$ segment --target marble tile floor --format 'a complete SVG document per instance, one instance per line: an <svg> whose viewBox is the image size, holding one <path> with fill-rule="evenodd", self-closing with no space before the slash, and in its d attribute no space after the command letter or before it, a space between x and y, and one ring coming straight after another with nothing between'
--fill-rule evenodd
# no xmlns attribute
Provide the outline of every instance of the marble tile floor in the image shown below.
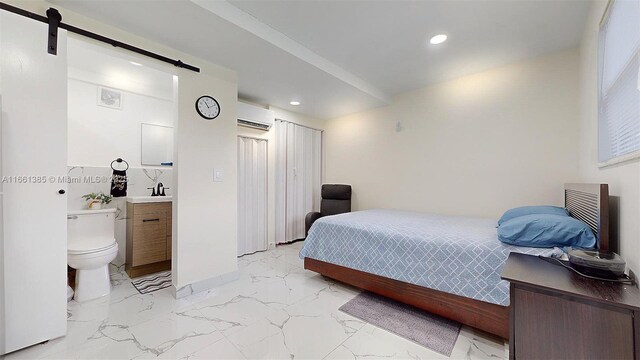
<svg viewBox="0 0 640 360"><path fill-rule="evenodd" d="M169 288L145 295L139 294L121 268L112 267L112 293L107 297L81 304L73 301L68 304L68 336L7 355L6 359L300 359L446 359L446 357L384 330L365 323L339 311L339 307L358 294L358 290L326 279L315 273L304 270L297 253L303 244L299 242L239 258L239 279L216 289L175 300ZM452 354L451 359L508 359L508 348L503 341L470 328L463 327Z"/></svg>

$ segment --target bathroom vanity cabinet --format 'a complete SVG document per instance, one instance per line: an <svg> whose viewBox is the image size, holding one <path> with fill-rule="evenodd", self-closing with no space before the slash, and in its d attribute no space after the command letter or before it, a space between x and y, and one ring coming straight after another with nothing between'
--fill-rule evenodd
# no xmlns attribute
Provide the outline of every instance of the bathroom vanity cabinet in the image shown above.
<svg viewBox="0 0 640 360"><path fill-rule="evenodd" d="M125 269L128 275L132 278L165 270L171 270L172 217L172 202L137 203L127 202L126 252L126 262Z"/></svg>

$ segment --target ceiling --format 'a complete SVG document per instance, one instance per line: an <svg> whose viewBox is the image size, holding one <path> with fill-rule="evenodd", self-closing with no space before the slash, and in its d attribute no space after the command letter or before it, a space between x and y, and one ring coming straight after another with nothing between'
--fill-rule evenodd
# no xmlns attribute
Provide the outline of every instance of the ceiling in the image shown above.
<svg viewBox="0 0 640 360"><path fill-rule="evenodd" d="M528 58L579 46L591 1L546 1L542 0L492 1L254 1L243 0L219 1L206 0L180 1L107 1L51 0L55 4L234 70L238 71L240 96L250 101L276 106L322 118L331 118L386 104L393 95L439 82ZM448 42L436 46L428 44L429 37L443 32L449 36ZM300 107L288 105L291 100L301 101Z"/></svg>
<svg viewBox="0 0 640 360"><path fill-rule="evenodd" d="M119 51L116 49L103 47L71 37L67 41L68 63L68 76L72 79L93 83L173 102L173 75L153 68L150 63L135 58L128 53ZM145 66L134 65L143 63Z"/></svg>

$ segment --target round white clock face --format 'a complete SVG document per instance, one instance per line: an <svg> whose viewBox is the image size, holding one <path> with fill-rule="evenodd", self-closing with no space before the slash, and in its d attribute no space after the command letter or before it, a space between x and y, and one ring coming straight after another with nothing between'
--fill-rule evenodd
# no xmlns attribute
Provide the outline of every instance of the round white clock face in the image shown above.
<svg viewBox="0 0 640 360"><path fill-rule="evenodd" d="M220 111L220 107L217 101L213 97L205 95L200 97L196 102L196 109L199 115L208 120L215 119L219 115Z"/></svg>

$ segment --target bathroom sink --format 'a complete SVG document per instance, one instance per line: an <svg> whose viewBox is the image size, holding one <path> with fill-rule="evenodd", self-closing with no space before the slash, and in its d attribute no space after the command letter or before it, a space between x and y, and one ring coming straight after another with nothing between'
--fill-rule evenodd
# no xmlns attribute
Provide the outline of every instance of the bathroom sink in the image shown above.
<svg viewBox="0 0 640 360"><path fill-rule="evenodd" d="M128 196L127 198L126 196L126 201L132 203L147 203L168 202L172 202L172 196Z"/></svg>

